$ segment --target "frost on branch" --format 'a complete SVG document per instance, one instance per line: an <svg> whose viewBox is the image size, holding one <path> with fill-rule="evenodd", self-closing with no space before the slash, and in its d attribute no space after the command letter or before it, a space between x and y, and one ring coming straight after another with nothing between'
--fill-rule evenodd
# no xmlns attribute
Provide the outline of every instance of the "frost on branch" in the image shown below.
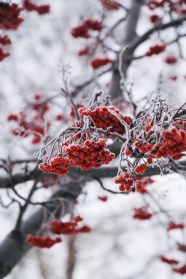
<svg viewBox="0 0 186 279"><path fill-rule="evenodd" d="M106 143L105 139L99 137L104 137L104 131L106 135L108 133L104 129L98 130L99 126L94 123L95 118L89 115L89 110L85 108L84 113L82 112L80 107L79 111L80 113L80 120L76 122L74 127L69 127L58 136L52 140L45 146L44 146L36 156L38 159L44 161L40 165L40 169L45 172L52 174L61 175L66 175L68 171L69 166L79 167L83 170L88 170L92 168L100 168L104 164L108 164L114 159L115 155L105 148L106 147ZM106 108L107 115L112 116L115 121L118 120L113 113L109 114ZM106 117L101 114L102 118ZM115 114L117 114L117 110L115 110ZM107 126L109 123L107 121ZM118 136L120 135L116 133Z"/></svg>
<svg viewBox="0 0 186 279"><path fill-rule="evenodd" d="M149 164L157 165L163 174L162 162L166 160L173 162L185 156L186 146L186 120L184 120L185 111L182 107L178 110L169 105L159 96L147 103L146 107L138 113L134 119L128 116L123 115L123 113L112 105L108 97L104 98L103 93L97 93L90 102L88 107L83 106L78 109L79 119L73 127L69 127L58 136L45 145L36 156L36 157L44 162L40 164L40 169L51 174L62 175L66 175L68 171L69 166L79 167L83 170L88 170L92 168L99 168L104 164L109 164L115 156L106 147L106 142L109 137L113 141L118 140L122 142L119 159L118 175L113 180L119 187L120 191L127 193L137 191L145 192L142 176L144 176ZM123 164L126 168L124 172L123 168Z"/></svg>

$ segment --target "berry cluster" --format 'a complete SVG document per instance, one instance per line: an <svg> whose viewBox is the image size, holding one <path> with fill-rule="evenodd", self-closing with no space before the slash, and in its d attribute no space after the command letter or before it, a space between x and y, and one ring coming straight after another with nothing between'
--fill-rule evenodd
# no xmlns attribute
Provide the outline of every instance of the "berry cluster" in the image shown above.
<svg viewBox="0 0 186 279"><path fill-rule="evenodd" d="M182 129L186 129L186 121L184 120L183 120L179 119L181 120L176 120L175 123L176 126L179 126L179 129L181 126Z"/></svg>
<svg viewBox="0 0 186 279"><path fill-rule="evenodd" d="M110 11L114 10L118 10L120 7L119 3L115 1L111 0L100 0L101 3L104 9L105 7L105 9Z"/></svg>
<svg viewBox="0 0 186 279"><path fill-rule="evenodd" d="M33 136L32 143L35 144L40 143L41 139L44 135L45 132L43 127L33 122L28 122L26 113L22 112L18 113L20 114L12 114L8 115L7 120L9 121L13 121L17 123L18 127L14 129L13 128L11 132L15 136L27 137L32 134Z"/></svg>
<svg viewBox="0 0 186 279"><path fill-rule="evenodd" d="M177 223L171 222L169 223L168 223L167 227L167 231L169 231L177 229L184 229L185 227L186 226L182 223Z"/></svg>
<svg viewBox="0 0 186 279"><path fill-rule="evenodd" d="M156 14L154 14L149 17L150 21L152 24L156 24L159 20L159 16Z"/></svg>
<svg viewBox="0 0 186 279"><path fill-rule="evenodd" d="M172 268L172 271L176 273L182 274L182 275L186 274L186 264L185 264L179 268Z"/></svg>
<svg viewBox="0 0 186 279"><path fill-rule="evenodd" d="M41 248L49 248L53 246L54 244L62 242L62 239L61 238L57 238L53 239L48 236L34 236L30 234L28 234L26 239L28 243L29 243L33 246Z"/></svg>
<svg viewBox="0 0 186 279"><path fill-rule="evenodd" d="M183 0L179 0L171 1L171 5L169 5L169 0L149 0L148 7L150 10L154 10L160 8L165 8L167 5L167 8L170 7L171 11L175 12L177 14L182 16L186 14L185 1Z"/></svg>
<svg viewBox="0 0 186 279"><path fill-rule="evenodd" d="M4 51L0 46L0 61L4 60L6 57L10 56L10 53L8 52L4 52Z"/></svg>
<svg viewBox="0 0 186 279"><path fill-rule="evenodd" d="M114 178L114 182L117 184L121 184L119 186L120 191L124 192L124 191L128 192L132 190L131 189L134 183L134 178L131 177L127 172L123 172L123 173L119 175Z"/></svg>
<svg viewBox="0 0 186 279"><path fill-rule="evenodd" d="M67 170L70 164L68 158L60 157L53 157L53 158L50 163L50 164L45 163L41 163L39 166L40 169L45 172L50 174L54 174L62 176L66 175L68 172L68 170Z"/></svg>
<svg viewBox="0 0 186 279"><path fill-rule="evenodd" d="M3 35L5 36L0 36L0 44L4 46L9 45L11 44L11 40L10 39L7 35Z"/></svg>
<svg viewBox="0 0 186 279"><path fill-rule="evenodd" d="M169 78L170 80L175 81L179 78L178 77L177 75L170 75Z"/></svg>
<svg viewBox="0 0 186 279"><path fill-rule="evenodd" d="M166 45L165 44L159 45L161 44L157 44L155 45L150 47L149 49L145 54L145 56L149 56L149 57L153 55L157 55L161 53L166 49Z"/></svg>
<svg viewBox="0 0 186 279"><path fill-rule="evenodd" d="M90 233L91 229L86 225L82 225L84 226L79 227L79 222L83 221L83 220L80 216L76 216L73 221L65 222L54 220L51 223L51 231L54 233L59 235L60 234L70 235L80 233Z"/></svg>
<svg viewBox="0 0 186 279"><path fill-rule="evenodd" d="M169 259L166 257L162 255L162 256L159 257L159 258L161 261L170 265L178 264L179 262L178 261L173 259Z"/></svg>
<svg viewBox="0 0 186 279"><path fill-rule="evenodd" d="M97 69L106 65L113 63L114 62L110 59L106 57L107 58L99 58L97 57L91 60L91 65L93 69Z"/></svg>
<svg viewBox="0 0 186 279"><path fill-rule="evenodd" d="M18 8L17 4L10 4L6 2L1 2L0 0L0 29L5 30L16 30L23 21L23 20L20 16L19 18L20 13L22 10L22 8ZM3 35L5 36L0 36L0 45L5 46L11 44L11 41L7 35ZM1 46L0 49L0 62L4 60L6 58L10 56L10 53L5 51L4 50Z"/></svg>
<svg viewBox="0 0 186 279"><path fill-rule="evenodd" d="M169 56L167 56L164 60L165 63L172 65L176 63L177 63L177 58L176 60L175 56L171 55Z"/></svg>
<svg viewBox="0 0 186 279"><path fill-rule="evenodd" d="M42 96L38 94L37 93L34 97L34 99L37 101L35 102L36 103L30 104L30 108L34 111L35 111L34 119L40 119L44 120L45 115L49 109L49 104L46 102L42 102Z"/></svg>
<svg viewBox="0 0 186 279"><path fill-rule="evenodd" d="M119 186L119 190L122 192L126 192L138 190L136 191L142 191L143 189L143 185L141 181L136 179L137 178L132 177L129 173L125 172L123 172L123 173L119 175L114 178L114 182L117 184L121 184Z"/></svg>
<svg viewBox="0 0 186 279"><path fill-rule="evenodd" d="M139 174L143 174L146 170L147 168L146 164L142 164L140 165L135 168L135 172Z"/></svg>
<svg viewBox="0 0 186 279"><path fill-rule="evenodd" d="M141 181L142 189L140 192L141 194L145 194L148 193L147 186L155 182L154 181L151 177L143 177L139 179Z"/></svg>
<svg viewBox="0 0 186 279"><path fill-rule="evenodd" d="M148 212L148 209L145 205L144 207L138 208L134 208L134 212L133 217L134 219L145 220L152 219L150 218L154 215L152 213Z"/></svg>
<svg viewBox="0 0 186 279"><path fill-rule="evenodd" d="M81 37L86 39L90 38L90 34L89 31L92 30L97 31L101 31L102 27L102 25L100 21L92 19L88 19L86 20L80 25L71 29L71 34L74 38L78 38Z"/></svg>
<svg viewBox="0 0 186 279"><path fill-rule="evenodd" d="M50 6L48 5L36 5L29 0L24 0L23 2L23 6L25 10L30 12L31 11L36 11L39 15L43 15L49 13L50 11Z"/></svg>
<svg viewBox="0 0 186 279"><path fill-rule="evenodd" d="M167 130L162 130L161 134L161 138L162 138L158 144L154 145L154 146L151 152L151 156L155 158L162 158L160 157L166 158L169 156L176 157L183 154L181 153L186 150L186 133L184 130L180 129L178 129L174 126Z"/></svg>
<svg viewBox="0 0 186 279"><path fill-rule="evenodd" d="M113 106L101 106L94 109L90 109L83 107L78 110L81 117L85 116L90 116L92 119L94 123L97 128L101 128L105 130L107 130L109 127L111 132L116 132L120 134L123 134L125 131L125 127L123 123L121 122L123 122L129 125L132 123L132 119L130 117L126 117L122 115L120 111Z"/></svg>
<svg viewBox="0 0 186 279"><path fill-rule="evenodd" d="M150 10L155 10L153 9L164 7L165 5L168 1L169 0L149 0L148 7Z"/></svg>
<svg viewBox="0 0 186 279"><path fill-rule="evenodd" d="M80 56L88 55L89 54L91 49L90 46L87 46L85 47L79 51L78 51L77 55Z"/></svg>
<svg viewBox="0 0 186 279"><path fill-rule="evenodd" d="M173 11L177 14L181 16L182 16L186 15L186 11L185 2L184 0L177 0L173 2L171 6L172 11Z"/></svg>
<svg viewBox="0 0 186 279"><path fill-rule="evenodd" d="M20 12L24 10L29 11L37 11L40 15L48 13L50 8L49 5L45 5L37 6L34 4L29 0L23 0L23 7L18 7L18 5L14 3L12 4L8 3L9 1L4 2L0 1L0 29L5 30L17 30L20 25L24 20L24 19L20 17ZM11 44L11 40L9 39L7 35L6 35L2 37L0 35L0 44L4 46ZM4 51L0 46L0 62L10 55L10 53Z"/></svg>
<svg viewBox="0 0 186 279"><path fill-rule="evenodd" d="M83 145L78 144L72 145L65 147L65 153L67 154L67 158L68 158L71 165L76 167L78 166L83 170L88 170L92 168L98 168L103 164L109 164L112 160L116 156L107 149L105 149L106 145L105 141L101 138L97 143L93 140L86 140Z"/></svg>
<svg viewBox="0 0 186 279"><path fill-rule="evenodd" d="M98 196L98 199L103 202L106 202L108 200L108 196Z"/></svg>
<svg viewBox="0 0 186 279"><path fill-rule="evenodd" d="M150 152L153 148L152 144L151 144L148 142L143 142L136 140L133 145L133 146L139 150L139 152L143 153ZM150 133L149 132L147 137L148 139L149 135L152 135L154 132L152 129Z"/></svg>
<svg viewBox="0 0 186 279"><path fill-rule="evenodd" d="M47 121L45 126L45 116L47 112L49 109L48 103L46 102L42 103L41 101L42 97L38 94L37 93L34 97L34 98L36 102L29 104L29 108L31 109L33 114L32 117L31 121L28 121L26 112L21 112L17 114L11 114L7 116L7 120L9 121L13 121L15 122L17 127L13 129L11 131L13 135L18 136L25 137L32 136L32 144L36 144L40 143L45 133L46 125L48 129L50 125L49 121L48 123ZM30 112L29 118L31 118L31 114ZM38 103L39 100L41 103Z"/></svg>
<svg viewBox="0 0 186 279"><path fill-rule="evenodd" d="M143 192L143 183L140 178L138 183L135 178L138 174L143 175L147 168L147 164L152 164L155 159L172 157L175 161L185 156L186 146L186 121L178 118L174 120L176 114L174 110L166 104L164 100L161 100L158 96L157 100L153 100L154 104L147 110L141 112L140 117L135 119L129 129L129 136L123 146L122 152L120 153L121 161L127 162L128 174L124 173L123 176L117 177L115 182L120 185L120 191L132 191L136 189ZM132 185L131 177L134 180ZM181 111L179 118L182 114L182 113ZM162 120L162 114L164 115Z"/></svg>
<svg viewBox="0 0 186 279"><path fill-rule="evenodd" d="M7 30L16 30L23 21L23 18L19 17L20 13L22 10L22 8L17 8L19 7L15 4L11 4L2 2L0 2L0 29Z"/></svg>

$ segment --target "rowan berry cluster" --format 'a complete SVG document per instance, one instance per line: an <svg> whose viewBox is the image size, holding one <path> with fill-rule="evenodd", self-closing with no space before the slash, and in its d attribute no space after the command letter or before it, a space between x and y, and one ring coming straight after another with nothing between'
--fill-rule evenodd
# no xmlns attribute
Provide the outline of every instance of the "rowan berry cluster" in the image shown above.
<svg viewBox="0 0 186 279"><path fill-rule="evenodd" d="M171 65L177 63L177 58L176 60L175 56L171 55L169 56L167 56L164 60L164 62Z"/></svg>
<svg viewBox="0 0 186 279"><path fill-rule="evenodd" d="M165 44L161 44L160 46L160 44L156 44L156 45L150 47L149 49L145 54L145 56L148 56L157 55L165 51L166 47L166 46Z"/></svg>
<svg viewBox="0 0 186 279"><path fill-rule="evenodd" d="M156 14L154 14L149 17L150 21L152 24L156 24L159 20L159 16Z"/></svg>
<svg viewBox="0 0 186 279"><path fill-rule="evenodd" d="M145 194L148 193L147 186L155 182L154 181L151 177L141 177L140 179L138 178L141 182L142 184L142 188L143 188L140 192L141 194Z"/></svg>
<svg viewBox="0 0 186 279"><path fill-rule="evenodd" d="M151 218L152 218L153 214L149 212L147 207L145 205L144 207L138 208L134 208L134 212L133 217L135 219L143 220L147 220Z"/></svg>
<svg viewBox="0 0 186 279"><path fill-rule="evenodd" d="M124 192L122 191L130 192L134 183L134 179L126 172L123 172L123 173L119 175L114 178L114 182L117 184L121 184L119 186L120 191Z"/></svg>
<svg viewBox="0 0 186 279"><path fill-rule="evenodd" d="M0 46L0 61L3 61L6 57L10 56L10 53L9 52L5 52Z"/></svg>
<svg viewBox="0 0 186 279"><path fill-rule="evenodd" d="M108 200L108 196L98 196L98 199L103 202L106 202Z"/></svg>
<svg viewBox="0 0 186 279"><path fill-rule="evenodd" d="M0 29L5 30L16 30L20 25L23 21L23 18L20 17L20 13L22 10L22 8L20 8L16 5L18 4L10 4L6 2L1 2L0 0ZM11 41L7 35L3 35L5 36L0 36L0 45L5 46L11 44ZM10 53L5 51L1 46L0 48L0 62L4 60L6 58L10 56Z"/></svg>
<svg viewBox="0 0 186 279"><path fill-rule="evenodd" d="M91 65L93 69L97 69L106 65L111 64L114 62L110 59L106 57L107 58L100 58L96 57L91 60Z"/></svg>
<svg viewBox="0 0 186 279"><path fill-rule="evenodd" d="M169 231L177 229L184 229L185 227L186 226L182 223L177 223L171 222L169 223L168 223L167 227L167 231Z"/></svg>
<svg viewBox="0 0 186 279"><path fill-rule="evenodd" d="M165 5L168 1L169 0L149 0L148 7L150 10L155 10L153 9L164 7Z"/></svg>
<svg viewBox="0 0 186 279"><path fill-rule="evenodd" d="M118 175L114 178L114 182L117 184L119 184L119 190L122 192L128 192L137 190L138 191L142 191L143 189L143 185L141 181L137 179L133 176L126 172L124 172Z"/></svg>
<svg viewBox="0 0 186 279"><path fill-rule="evenodd" d="M172 271L183 275L186 274L186 264L185 264L179 268L172 268Z"/></svg>
<svg viewBox="0 0 186 279"><path fill-rule="evenodd" d="M22 10L22 8L20 8L16 5L18 4L11 4L3 2L0 2L0 28L6 30L16 30L23 21L23 18L20 17L20 13Z"/></svg>
<svg viewBox="0 0 186 279"><path fill-rule="evenodd" d="M116 132L119 134L123 134L125 131L125 124L129 125L132 123L132 119L129 117L123 116L123 114L117 109L113 106L100 106L94 109L90 109L83 107L78 110L81 117L85 116L90 116L94 123L97 128L101 128L105 130L110 129L108 130L112 132Z"/></svg>
<svg viewBox="0 0 186 279"><path fill-rule="evenodd" d="M146 164L142 164L140 165L135 168L135 172L139 174L143 174L146 170L147 168Z"/></svg>
<svg viewBox="0 0 186 279"><path fill-rule="evenodd" d="M22 112L18 113L20 114L12 114L8 115L7 120L9 121L13 121L17 123L17 128L12 129L11 131L14 136L27 137L31 135L33 135L32 142L34 144L40 143L42 137L44 136L45 132L44 127L41 126L33 122L28 122L26 113Z"/></svg>
<svg viewBox="0 0 186 279"><path fill-rule="evenodd" d="M9 35L3 35L5 36L0 36L0 44L3 46L10 45L11 43L11 41L9 37L7 36Z"/></svg>
<svg viewBox="0 0 186 279"><path fill-rule="evenodd" d="M146 163L140 164L140 159L147 160L147 164L152 164L154 159L164 158L168 158L170 155L175 161L185 156L183 152L186 151L186 132L182 128L186 125L184 120L178 120L180 121L175 121L173 125L169 128L165 130L155 124L151 123L151 125L147 125L143 124L140 126L141 134L139 133L139 129L134 130L132 134L132 138L130 140L130 146L124 148L123 154L124 154L128 157L122 160L128 161L128 166L130 173L134 174L138 174L143 175L147 167ZM132 164L130 161L130 157L136 158ZM177 124L177 127L173 126Z"/></svg>
<svg viewBox="0 0 186 279"><path fill-rule="evenodd" d="M87 46L85 47L79 51L77 53L78 56L82 56L87 55L89 54L91 49L90 46Z"/></svg>
<svg viewBox="0 0 186 279"><path fill-rule="evenodd" d="M71 165L77 167L79 166L82 170L88 170L92 168L99 168L103 164L109 164L112 160L116 156L107 149L105 149L106 145L105 141L101 138L97 143L93 140L87 140L81 145L82 144L69 145L65 147L64 151L67 155L67 157Z"/></svg>
<svg viewBox="0 0 186 279"><path fill-rule="evenodd" d="M38 6L34 4L29 0L23 0L23 5L22 7L18 7L18 5L14 3L13 4L9 3L10 1L3 2L0 0L0 29L9 31L16 30L17 30L20 25L24 20L24 19L20 17L20 14L23 10L28 11L33 11L33 10L37 12L41 15L48 13L50 9L50 5L42 5ZM2 38L0 35L0 45L5 46L11 44L11 41L7 35L4 35ZM2 61L9 56L10 56L10 52L5 52L0 46L0 62Z"/></svg>
<svg viewBox="0 0 186 279"><path fill-rule="evenodd" d="M138 149L140 153L144 153L149 152L153 149L152 144L151 144L148 142L143 142L136 140L133 145L134 145L134 147ZM150 135L154 133L153 129L150 133L149 132L147 137L149 137L149 133Z"/></svg>
<svg viewBox="0 0 186 279"><path fill-rule="evenodd" d="M166 102L157 96L157 100L153 100L151 107L144 111L140 112L139 118L134 119L128 130L128 138L124 143L120 155L121 160L127 164L127 173L122 173L120 167L119 174L115 179L115 183L120 184L119 188L122 191L134 191L135 189L143 192L143 182L139 179L135 178L139 175L144 175L148 164L156 163L159 158L165 158L172 157L173 160L177 160L185 156L186 146L186 121L180 118L174 119L175 110L167 105Z"/></svg>
<svg viewBox="0 0 186 279"><path fill-rule="evenodd" d="M159 258L161 261L170 265L178 264L179 262L177 260L171 259L168 258L162 255L162 256L159 257Z"/></svg>
<svg viewBox="0 0 186 279"><path fill-rule="evenodd" d="M90 233L91 231L90 227L86 225L81 225L81 226L78 224L84 220L79 216L77 216L71 221L65 222L54 220L51 222L50 227L51 232L56 234L59 235L63 234L64 235L69 235L81 233ZM53 246L55 244L62 242L62 239L58 237L54 238L52 238L49 236L34 236L30 234L28 234L26 240L27 242L36 247L41 248L49 248Z"/></svg>
<svg viewBox="0 0 186 279"><path fill-rule="evenodd" d="M57 238L53 239L49 236L34 236L30 234L28 234L26 239L28 243L29 243L33 246L40 248L51 248L54 244L62 242L62 239L61 238Z"/></svg>
<svg viewBox="0 0 186 279"><path fill-rule="evenodd" d="M34 96L35 101L34 102L29 104L29 108L31 111L29 115L29 119L32 119L28 121L27 113L24 111L22 111L16 114L10 114L7 116L7 120L15 122L17 128L13 128L11 131L14 136L27 137L31 136L32 138L32 144L39 144L44 136L46 128L49 128L51 122L45 121L45 117L48 110L49 110L49 106L47 102L42 102L42 97L39 93Z"/></svg>
<svg viewBox="0 0 186 279"><path fill-rule="evenodd" d="M29 0L24 0L23 2L23 6L25 10L30 12L32 11L36 11L39 15L43 15L49 13L50 11L50 6L48 5L37 5L33 3Z"/></svg>
<svg viewBox="0 0 186 279"><path fill-rule="evenodd" d="M170 75L169 78L170 80L175 81L179 78L178 77L177 75Z"/></svg>
<svg viewBox="0 0 186 279"><path fill-rule="evenodd" d="M166 158L169 156L173 157L174 159L178 158L178 159L182 157L183 153L186 149L186 133L184 130L177 128L174 126L173 126L167 130L162 130L161 133L161 139L159 143L155 145L154 146L151 152L151 156L155 158L162 158L160 157Z"/></svg>
<svg viewBox="0 0 186 279"><path fill-rule="evenodd" d="M54 220L51 223L51 228L50 228L52 232L58 235L62 234L67 235L69 235L81 233L90 233L91 229L86 225L79 226L79 222L83 221L83 220L80 216L76 216L73 221L65 222Z"/></svg>
<svg viewBox="0 0 186 279"><path fill-rule="evenodd" d="M105 7L105 9L110 11L114 10L118 10L120 7L119 3L117 1L109 0L100 0L101 3L104 9Z"/></svg>
<svg viewBox="0 0 186 279"><path fill-rule="evenodd" d="M87 39L91 38L90 37L90 33L89 32L90 30L97 31L101 31L102 27L102 25L100 21L92 19L87 19L80 25L71 29L71 34L74 38L78 38L81 37Z"/></svg>
<svg viewBox="0 0 186 279"><path fill-rule="evenodd" d="M186 14L185 1L183 0L179 0L171 1L171 5L169 5L169 0L149 0L149 1L148 5L147 5L150 10L154 10L159 8L163 8L167 7L168 9L170 6L171 11L172 11L179 15L184 15Z"/></svg>
<svg viewBox="0 0 186 279"><path fill-rule="evenodd" d="M172 11L173 11L177 14L182 16L186 15L186 11L185 2L184 0L176 0L178 1L174 1L172 4L172 8L171 6Z"/></svg>
<svg viewBox="0 0 186 279"><path fill-rule="evenodd" d="M66 175L68 172L68 170L67 170L70 165L70 162L68 158L60 157L53 157L50 163L51 164L45 163L41 163L39 166L40 169L45 172L50 174L54 174L62 176Z"/></svg>

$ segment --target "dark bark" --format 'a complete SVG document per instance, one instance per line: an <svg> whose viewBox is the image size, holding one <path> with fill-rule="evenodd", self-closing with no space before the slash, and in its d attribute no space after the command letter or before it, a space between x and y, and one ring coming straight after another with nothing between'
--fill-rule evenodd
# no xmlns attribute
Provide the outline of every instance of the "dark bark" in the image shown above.
<svg viewBox="0 0 186 279"><path fill-rule="evenodd" d="M116 167L103 167L99 169L92 169L88 171L83 171L79 168L71 167L69 169L69 174L71 178L75 178L76 179L81 177L85 179L83 180L89 181L95 178L112 178L117 175L118 168ZM47 174L42 172L42 171L38 169L33 172L27 174L21 173L13 175L12 178L14 180L10 180L10 177L8 176L1 178L0 176L0 188L10 188L19 184L25 182L33 180L37 180L43 178L51 177L52 175ZM170 172L164 170L169 168L171 171L178 172L181 170L186 171L186 161L182 161L178 163L177 162L177 166L174 166L169 163L162 163L161 165L164 171L162 172L166 174ZM159 175L161 172L159 167L155 166L153 167L149 165L147 168L146 173L145 171L144 176L148 176ZM123 167L123 171L127 171L125 167Z"/></svg>
<svg viewBox="0 0 186 279"><path fill-rule="evenodd" d="M133 0L132 3L127 19L126 27L124 33L125 31L125 34L123 42L123 47L128 46L131 42L135 40L137 36L136 33L136 29L140 14L140 10L143 4L143 1L137 0ZM122 96L122 92L120 86L120 82L121 78L119 70L119 64L114 71L113 73L110 90L109 95L111 95L111 98L114 99ZM133 50L128 49L123 53L122 58L122 70L124 77L126 77L128 68L131 62L127 59L127 57L132 55L133 54Z"/></svg>

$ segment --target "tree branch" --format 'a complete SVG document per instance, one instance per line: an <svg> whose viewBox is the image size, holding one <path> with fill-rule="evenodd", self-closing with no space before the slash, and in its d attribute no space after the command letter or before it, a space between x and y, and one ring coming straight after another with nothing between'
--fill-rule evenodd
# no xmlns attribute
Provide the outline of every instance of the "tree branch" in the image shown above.
<svg viewBox="0 0 186 279"><path fill-rule="evenodd" d="M186 21L186 16L185 16L176 20L168 22L169 23L163 24L159 24L149 30L140 37L136 37L135 40L133 40L129 46L128 46L132 53L133 53L136 48L148 39L154 33L158 31L167 29L171 27L174 27L180 25L185 21Z"/></svg>
<svg viewBox="0 0 186 279"><path fill-rule="evenodd" d="M81 177L85 179L88 181L94 179L94 177L101 178L112 178L117 175L118 168L116 167L102 167L99 169L94 169L94 168L87 171L83 171L79 168L73 167L69 167L69 176L73 178L77 178ZM0 177L0 188L10 188L19 184L25 182L33 180L38 180L44 178L51 177L55 177L56 179L56 174L55 176L50 174L44 173L39 169L38 169L33 172L27 173L26 174L20 173L13 175L12 176L12 181L9 176ZM179 170L186 171L186 160L179 162L177 162L175 166L171 166L170 162L166 162L161 164L161 166L163 170L163 174L167 174L171 172L169 171L175 172L179 172ZM148 165L146 170L143 176L149 176L158 175L162 173L162 172L158 166L156 166ZM125 167L123 167L123 171L127 171ZM54 182L55 184L55 179Z"/></svg>
<svg viewBox="0 0 186 279"><path fill-rule="evenodd" d="M50 206L48 206L48 213L47 217L43 208L41 208L37 211L25 221L21 225L19 230L17 229L12 230L2 242L0 245L0 279L4 278L5 276L9 274L11 270L15 267L28 250L33 247L26 242L26 237L28 233L34 235L41 231L42 225L45 222L49 221L50 215L55 212L55 218L59 217L61 210L57 210L56 205L56 199L60 198L64 198L73 201L75 201L77 197L80 193L83 185L80 183L72 182L65 185L52 196L49 201L51 201ZM69 211L69 206L65 205L64 215Z"/></svg>
<svg viewBox="0 0 186 279"><path fill-rule="evenodd" d="M136 29L140 13L140 10L143 4L143 2L139 0L133 0L132 3L131 7L128 14L125 32L125 36L123 42L123 46L128 46L136 37ZM111 84L110 91L109 93L113 99L117 98L122 95L122 92L120 86L120 81L121 79L118 67L114 70ZM130 49L122 55L122 71L124 76L126 77L128 68L131 62L127 59L125 59L125 55L130 56L134 53L132 49Z"/></svg>

